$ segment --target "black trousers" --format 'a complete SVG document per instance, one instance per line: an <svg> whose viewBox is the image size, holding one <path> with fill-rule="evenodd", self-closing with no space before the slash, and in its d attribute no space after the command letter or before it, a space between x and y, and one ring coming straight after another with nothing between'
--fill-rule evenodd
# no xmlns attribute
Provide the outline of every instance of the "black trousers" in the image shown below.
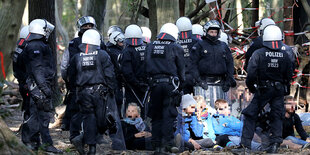
<svg viewBox="0 0 310 155"><path fill-rule="evenodd" d="M74 91L73 91L69 93L67 97L67 105L64 118L63 123L67 123L65 124L69 125L70 136L70 140L72 140L72 139L80 134L82 120L82 116L80 112L80 108L78 103L77 102L77 93Z"/></svg>
<svg viewBox="0 0 310 155"><path fill-rule="evenodd" d="M270 144L276 143L280 143L281 144L283 140L282 137L282 123L284 116L284 88L282 87L278 89L274 87L269 87L265 88L261 88L259 93L255 93L253 99L249 105L241 112L244 116L244 123L242 132L241 143L242 144L248 148L251 148L251 142L253 138L254 132L255 130L259 112L264 108L267 103L269 103L271 108L270 121L271 131Z"/></svg>
<svg viewBox="0 0 310 155"><path fill-rule="evenodd" d="M28 92L26 87L27 87L26 83L24 82L19 82L19 91L22 97L23 101L22 106L22 110L24 111L28 109L29 109L30 105L30 94Z"/></svg>
<svg viewBox="0 0 310 155"><path fill-rule="evenodd" d="M148 112L148 116L152 119L151 124L152 122L152 144L154 147L171 146L175 144L173 144L174 138L174 132L173 125L174 127L174 122L178 113L177 112L175 105L172 105L171 93L174 88L171 83L159 83L157 84L151 88L150 101L150 106Z"/></svg>
<svg viewBox="0 0 310 155"><path fill-rule="evenodd" d="M39 144L40 142L40 136L42 140L42 143L51 145L54 143L53 142L50 135L48 125L49 127L50 120L50 116L51 118L50 112L46 112L37 108L36 103L30 97L29 108L25 110L24 118L24 122L22 126L22 142L25 143L30 143L34 142Z"/></svg>
<svg viewBox="0 0 310 155"><path fill-rule="evenodd" d="M114 97L114 95L112 99L108 99L108 101L104 101L99 92L92 92L92 90L84 89L78 92L78 103L80 106L80 113L82 117L82 125L84 133L83 138L84 143L87 144L91 145L96 144L96 137L99 132L98 131L98 127L100 127L105 126L106 120L106 114L110 114L113 118L116 124L116 129L117 127L116 133L109 133L112 141L112 149L117 150L126 150L125 141L123 136L123 132L121 126L121 124ZM98 111L101 107L102 111ZM105 110L104 107L108 107ZM109 128L107 123L107 129ZM103 131L102 130L100 129L102 133Z"/></svg>

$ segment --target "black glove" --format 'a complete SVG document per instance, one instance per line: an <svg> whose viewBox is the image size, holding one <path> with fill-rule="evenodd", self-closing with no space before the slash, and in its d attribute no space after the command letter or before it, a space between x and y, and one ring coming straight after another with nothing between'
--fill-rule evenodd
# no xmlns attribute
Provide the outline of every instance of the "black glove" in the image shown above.
<svg viewBox="0 0 310 155"><path fill-rule="evenodd" d="M224 85L223 84L222 89L224 92L228 92L230 88L228 85Z"/></svg>
<svg viewBox="0 0 310 155"><path fill-rule="evenodd" d="M208 90L208 86L207 82L201 81L200 81L198 85L204 89L204 90Z"/></svg>
<svg viewBox="0 0 310 155"><path fill-rule="evenodd" d="M231 87L236 87L237 84L235 79L233 78L231 78L230 83Z"/></svg>
<svg viewBox="0 0 310 155"><path fill-rule="evenodd" d="M42 88L40 89L46 97L50 98L52 94L52 93L51 89L46 86L42 86L44 87L40 87Z"/></svg>

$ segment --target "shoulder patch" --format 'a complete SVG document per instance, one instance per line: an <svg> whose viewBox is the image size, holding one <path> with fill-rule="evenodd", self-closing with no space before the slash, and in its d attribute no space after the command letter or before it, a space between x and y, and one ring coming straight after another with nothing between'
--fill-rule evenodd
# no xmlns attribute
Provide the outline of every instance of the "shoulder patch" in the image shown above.
<svg viewBox="0 0 310 155"><path fill-rule="evenodd" d="M39 54L41 52L38 50L33 51L34 54Z"/></svg>
<svg viewBox="0 0 310 155"><path fill-rule="evenodd" d="M286 50L286 48L287 47L283 46L282 45L281 50Z"/></svg>

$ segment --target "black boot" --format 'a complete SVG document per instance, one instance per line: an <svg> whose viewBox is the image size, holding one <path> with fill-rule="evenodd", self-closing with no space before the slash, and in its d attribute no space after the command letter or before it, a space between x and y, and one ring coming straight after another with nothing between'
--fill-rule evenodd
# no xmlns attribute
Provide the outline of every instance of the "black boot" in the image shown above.
<svg viewBox="0 0 310 155"><path fill-rule="evenodd" d="M91 144L93 145L89 145L89 150L87 155L95 155L96 153L96 144Z"/></svg>
<svg viewBox="0 0 310 155"><path fill-rule="evenodd" d="M277 153L278 151L278 149L280 145L279 143L274 143L270 145L268 151L267 149L267 153Z"/></svg>
<svg viewBox="0 0 310 155"><path fill-rule="evenodd" d="M83 135L81 134L77 136L72 139L71 142L75 147L77 151L78 151L80 155L84 155L85 154L83 140Z"/></svg>

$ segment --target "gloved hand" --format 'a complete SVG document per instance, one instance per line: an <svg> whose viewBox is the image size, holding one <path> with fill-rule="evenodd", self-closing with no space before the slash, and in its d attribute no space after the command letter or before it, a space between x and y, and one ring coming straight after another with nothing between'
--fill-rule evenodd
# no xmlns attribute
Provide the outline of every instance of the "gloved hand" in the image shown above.
<svg viewBox="0 0 310 155"><path fill-rule="evenodd" d="M223 84L222 89L224 92L228 92L230 88L228 85L224 85Z"/></svg>
<svg viewBox="0 0 310 155"><path fill-rule="evenodd" d="M198 85L204 89L204 90L208 90L208 86L207 82L201 81L200 81Z"/></svg>
<svg viewBox="0 0 310 155"><path fill-rule="evenodd" d="M231 78L230 83L231 87L236 87L237 84L235 79L233 78Z"/></svg>
<svg viewBox="0 0 310 155"><path fill-rule="evenodd" d="M43 110L46 112L51 112L53 110L53 106L51 98L45 98L43 101L43 105L42 103L43 107Z"/></svg>
<svg viewBox="0 0 310 155"><path fill-rule="evenodd" d="M47 98L50 98L52 94L52 93L51 89L46 86L42 86L44 87L40 87L42 88L40 89Z"/></svg>

